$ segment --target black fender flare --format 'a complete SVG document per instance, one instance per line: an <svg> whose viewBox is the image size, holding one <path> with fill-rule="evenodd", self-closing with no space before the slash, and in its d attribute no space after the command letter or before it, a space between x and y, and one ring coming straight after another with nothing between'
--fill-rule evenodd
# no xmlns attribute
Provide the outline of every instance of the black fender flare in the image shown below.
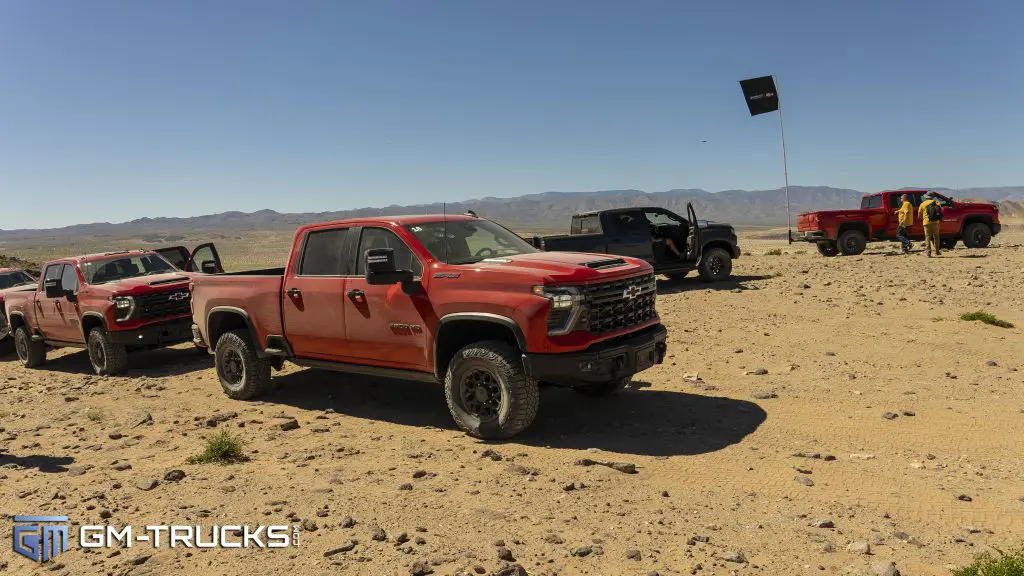
<svg viewBox="0 0 1024 576"><path fill-rule="evenodd" d="M237 307L229 306L215 306L208 311L206 315L206 322L208 345L211 351L215 350L216 343L216 339L210 336L211 319L215 314L222 313L226 313L241 317L245 324L257 353L261 357L265 355L263 345L259 342L257 333L249 315L245 310Z"/></svg>
<svg viewBox="0 0 1024 576"><path fill-rule="evenodd" d="M440 365L439 356L440 352L439 343L445 326L457 321L474 321L495 324L510 329L521 352L527 352L527 341L521 327L510 317L492 313L474 312L461 312L448 314L439 319L435 329L433 345L433 355L435 376L442 382L445 375L437 373Z"/></svg>
<svg viewBox="0 0 1024 576"><path fill-rule="evenodd" d="M82 313L81 320L81 327L84 339L87 343L89 334L85 330L85 318L99 318L101 327L102 326L105 331L109 331L105 317L101 313L93 311Z"/></svg>

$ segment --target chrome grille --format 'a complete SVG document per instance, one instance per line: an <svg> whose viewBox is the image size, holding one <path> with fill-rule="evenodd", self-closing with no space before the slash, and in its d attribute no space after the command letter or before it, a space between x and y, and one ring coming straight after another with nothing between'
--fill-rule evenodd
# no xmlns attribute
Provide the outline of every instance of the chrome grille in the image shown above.
<svg viewBox="0 0 1024 576"><path fill-rule="evenodd" d="M187 288L159 292L136 297L136 306L138 310L139 320L151 320L179 316L191 313L190 296Z"/></svg>
<svg viewBox="0 0 1024 576"><path fill-rule="evenodd" d="M593 333L601 333L623 329L639 325L656 317L655 303L656 295L656 280L653 274L593 284L584 286L584 302L587 308L584 328ZM627 297L628 293L636 294L633 298Z"/></svg>

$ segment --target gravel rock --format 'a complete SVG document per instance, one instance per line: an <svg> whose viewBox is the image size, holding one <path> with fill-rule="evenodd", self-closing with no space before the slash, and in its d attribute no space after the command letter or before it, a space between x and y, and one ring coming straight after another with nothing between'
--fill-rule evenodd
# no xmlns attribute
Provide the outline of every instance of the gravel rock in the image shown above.
<svg viewBox="0 0 1024 576"><path fill-rule="evenodd" d="M629 560L640 561L642 558L641 551L634 549L630 549L625 552L625 558Z"/></svg>
<svg viewBox="0 0 1024 576"><path fill-rule="evenodd" d="M762 375L766 375L769 373L767 369L761 368L745 372L745 375L756 375L760 376Z"/></svg>
<svg viewBox="0 0 1024 576"><path fill-rule="evenodd" d="M167 472L164 476L164 480L167 481L176 482L180 481L186 477L186 473L179 469L174 469Z"/></svg>
<svg viewBox="0 0 1024 576"><path fill-rule="evenodd" d="M515 559L511 551L506 547L502 546L498 546L495 550L498 559L509 562L514 562Z"/></svg>
<svg viewBox="0 0 1024 576"><path fill-rule="evenodd" d="M324 555L326 557L330 557L342 553L348 552L352 550L357 546L358 542L355 540L349 540L347 543L337 548L331 549L325 552Z"/></svg>
<svg viewBox="0 0 1024 576"><path fill-rule="evenodd" d="M728 562L742 564L747 562L746 558L742 553L735 551L728 550L718 553L716 553L716 557L721 560Z"/></svg>
<svg viewBox="0 0 1024 576"><path fill-rule="evenodd" d="M135 485L139 489L145 491L151 490L158 486L159 483L157 479L153 478L147 478L138 480Z"/></svg>
<svg viewBox="0 0 1024 576"><path fill-rule="evenodd" d="M814 481L810 478L806 476L798 476L793 479L798 483L808 487L814 487Z"/></svg>
<svg viewBox="0 0 1024 576"><path fill-rule="evenodd" d="M901 576L901 574L894 563L890 562L877 562L872 567L872 571L875 576Z"/></svg>
<svg viewBox="0 0 1024 576"><path fill-rule="evenodd" d="M413 563L410 567L410 572L411 576L423 576L428 575L433 573L433 569L431 568L430 564L424 561L420 560Z"/></svg>
<svg viewBox="0 0 1024 576"><path fill-rule="evenodd" d="M814 521L809 524L811 527L820 528L834 528L834 522L828 519L819 519Z"/></svg>
<svg viewBox="0 0 1024 576"><path fill-rule="evenodd" d="M375 541L383 542L386 541L387 537L386 533L383 528L379 527L372 527L371 530L371 538Z"/></svg>
<svg viewBox="0 0 1024 576"><path fill-rule="evenodd" d="M556 534L548 534L543 537L543 541L549 544L553 544L557 545L564 544L564 539L560 536Z"/></svg>
<svg viewBox="0 0 1024 576"><path fill-rule="evenodd" d="M961 494L957 496L957 500L965 502L970 502L973 500L972 497L966 494Z"/></svg>
<svg viewBox="0 0 1024 576"><path fill-rule="evenodd" d="M301 523L302 530L310 532L314 532L318 530L318 526L316 522L311 519L304 519Z"/></svg>
<svg viewBox="0 0 1024 576"><path fill-rule="evenodd" d="M294 430L299 428L300 426L296 418L285 418L274 425L282 431L289 431Z"/></svg>
<svg viewBox="0 0 1024 576"><path fill-rule="evenodd" d="M131 427L147 426L153 424L153 418L149 412L139 412L132 416L131 421Z"/></svg>
<svg viewBox="0 0 1024 576"><path fill-rule="evenodd" d="M895 412L888 411L884 413L883 412L882 418L889 420L892 420L898 418L899 414Z"/></svg>
<svg viewBox="0 0 1024 576"><path fill-rule="evenodd" d="M571 551L571 555L577 557L585 557L589 555L593 552L593 548L589 546L584 546L575 548Z"/></svg>
<svg viewBox="0 0 1024 576"><path fill-rule="evenodd" d="M349 516L345 516L342 520L340 526L343 528L351 528L356 525L356 521Z"/></svg>
<svg viewBox="0 0 1024 576"><path fill-rule="evenodd" d="M504 458L502 456L492 449L487 449L482 452L481 455L482 458L488 458L494 461L500 461Z"/></svg>
<svg viewBox="0 0 1024 576"><path fill-rule="evenodd" d="M846 548L847 552L854 554L870 554L871 550L870 544L866 541L859 541L848 544Z"/></svg>
<svg viewBox="0 0 1024 576"><path fill-rule="evenodd" d="M214 414L207 418L205 422L206 426L211 427L216 427L219 423L227 421L235 418L239 415L235 412L226 412L224 413L220 413Z"/></svg>
<svg viewBox="0 0 1024 576"><path fill-rule="evenodd" d="M758 392L753 395L754 398L759 400L774 399L778 398L778 394L774 392Z"/></svg>

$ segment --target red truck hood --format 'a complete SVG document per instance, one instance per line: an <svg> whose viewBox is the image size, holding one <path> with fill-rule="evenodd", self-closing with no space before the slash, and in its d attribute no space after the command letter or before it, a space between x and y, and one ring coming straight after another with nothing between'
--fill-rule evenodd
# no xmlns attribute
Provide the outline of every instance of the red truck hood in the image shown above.
<svg viewBox="0 0 1024 576"><path fill-rule="evenodd" d="M30 285L17 286L5 289L0 290L0 303L4 302L6 295L16 292L25 291L33 291L37 288L35 284L28 284Z"/></svg>
<svg viewBox="0 0 1024 576"><path fill-rule="evenodd" d="M91 288L125 295L140 294L182 287L191 279L186 273L178 272L122 279L114 282L92 285Z"/></svg>
<svg viewBox="0 0 1024 576"><path fill-rule="evenodd" d="M524 274L534 278L543 277L558 283L578 283L653 272L651 265L641 259L600 254L569 252L537 252L510 256L503 256L487 259L471 265L473 269ZM608 265L591 267L605 261ZM615 260L621 261L617 266Z"/></svg>

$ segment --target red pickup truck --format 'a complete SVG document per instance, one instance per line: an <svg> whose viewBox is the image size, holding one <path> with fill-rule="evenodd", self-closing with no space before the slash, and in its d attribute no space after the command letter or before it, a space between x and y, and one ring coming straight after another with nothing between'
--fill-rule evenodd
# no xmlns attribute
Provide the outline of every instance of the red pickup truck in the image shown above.
<svg viewBox="0 0 1024 576"><path fill-rule="evenodd" d="M191 314L188 288L189 274L155 251L135 250L66 258L47 262L38 281L6 294L5 303L7 322L14 337L17 355L26 367L35 367L45 363L47 347L86 347L93 368L98 375L121 374L127 367L127 354L130 349L158 347L191 340ZM204 258L199 267L210 274L221 270L219 260L212 245L203 245L190 254L184 266L193 270L196 257ZM176 247L168 249L172 255L177 251Z"/></svg>
<svg viewBox="0 0 1024 576"><path fill-rule="evenodd" d="M917 210L928 190L896 190L864 195L859 210L841 210L800 213L797 220L798 232L793 239L815 243L819 252L824 256L855 255L864 252L867 242L884 241L896 241L897 217L902 195L908 194L915 211L914 225L910 227L908 237L917 240L924 239L923 223ZM996 204L959 202L947 196L933 192L942 208L943 218L940 228L941 244L944 249L952 249L960 239L968 248L983 248L988 246L992 237L1000 232L999 209Z"/></svg>
<svg viewBox="0 0 1024 576"><path fill-rule="evenodd" d="M280 369L286 359L298 365L354 373L443 383L448 407L458 427L479 438L508 438L524 430L534 420L539 404L538 385L569 386L586 395L606 395L625 385L634 374L662 362L666 349L666 331L655 310L656 282L651 264L635 258L565 252L542 252L499 224L478 217L437 215L354 219L301 227L296 233L286 268L231 274L195 276L191 283L195 343L212 349L221 386L229 398L254 398L268 386L271 368Z"/></svg>
<svg viewBox="0 0 1024 576"><path fill-rule="evenodd" d="M5 302L7 294L19 291L32 290L37 282L37 279L25 270L16 268L0 268L0 341L4 341L10 334L9 324L7 319Z"/></svg>

